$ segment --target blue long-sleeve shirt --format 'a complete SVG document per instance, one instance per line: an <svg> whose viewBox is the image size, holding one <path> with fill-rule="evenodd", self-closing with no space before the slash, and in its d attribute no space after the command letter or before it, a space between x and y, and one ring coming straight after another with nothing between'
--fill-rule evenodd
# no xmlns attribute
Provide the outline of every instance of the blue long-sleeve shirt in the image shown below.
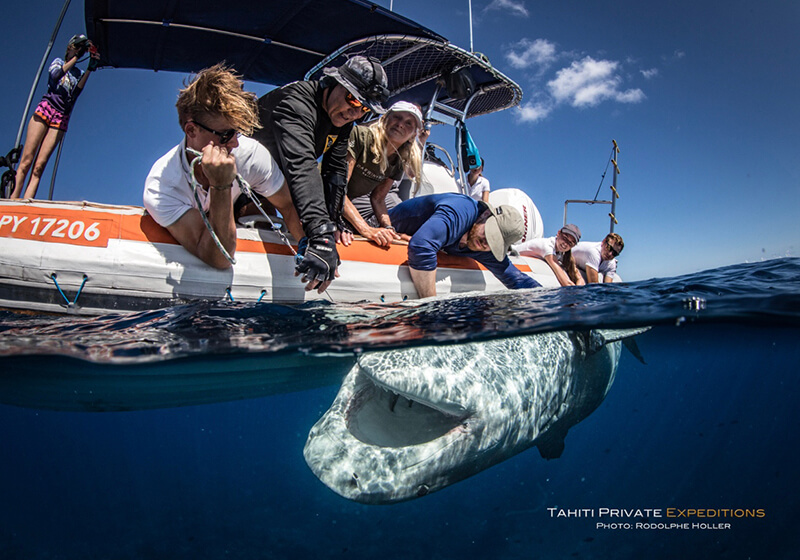
<svg viewBox="0 0 800 560"><path fill-rule="evenodd" d="M48 86L48 90L44 97L51 104L53 108L65 115L69 116L78 97L83 90L77 86L84 72L74 66L66 74L63 70L63 66L66 64L64 60L57 58L52 61L49 69Z"/></svg>
<svg viewBox="0 0 800 560"><path fill-rule="evenodd" d="M478 201L460 194L439 194L415 198L405 201L388 212L393 226L397 232L412 235L408 250L408 262L410 267L418 270L429 271L437 269L437 252L443 251L451 255L469 257L480 263L508 288L515 289L539 287L539 283L521 272L512 264L507 256L501 261L497 261L490 251L481 252L459 247L459 243L464 234L470 230L481 213Z"/></svg>

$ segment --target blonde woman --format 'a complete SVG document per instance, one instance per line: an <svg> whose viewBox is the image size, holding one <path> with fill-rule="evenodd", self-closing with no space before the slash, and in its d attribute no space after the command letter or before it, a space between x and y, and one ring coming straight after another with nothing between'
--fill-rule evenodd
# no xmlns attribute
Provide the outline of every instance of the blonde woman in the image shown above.
<svg viewBox="0 0 800 560"><path fill-rule="evenodd" d="M387 197L395 181L399 181L405 172L414 177L418 184L421 179L422 153L417 137L423 129L423 120L421 110L417 105L404 101L399 101L391 106L383 116L371 125L355 127L350 136L347 161L348 167L348 183L343 215L349 226L359 234L381 246L389 246L393 240L402 238L393 228L388 214ZM375 214L368 221L353 203L353 198L369 196L371 208L364 209L366 215ZM342 235L342 243L347 247L352 241L354 233L345 231ZM391 199L391 208L398 200Z"/></svg>

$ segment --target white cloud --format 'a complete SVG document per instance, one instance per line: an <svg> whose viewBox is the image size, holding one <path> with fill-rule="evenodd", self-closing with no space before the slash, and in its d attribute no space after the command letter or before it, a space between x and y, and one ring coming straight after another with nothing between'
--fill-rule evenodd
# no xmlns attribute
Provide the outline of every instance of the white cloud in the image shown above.
<svg viewBox="0 0 800 560"><path fill-rule="evenodd" d="M528 17L529 13L523 1L519 0L494 0L482 11L487 12L493 10L506 10L517 16Z"/></svg>
<svg viewBox="0 0 800 560"><path fill-rule="evenodd" d="M516 108L515 113L518 122L537 123L549 117L559 106L566 105L578 108L594 107L606 101L629 104L643 102L646 98L644 91L638 88L624 89L625 82L639 76L630 70L641 64L635 58L629 57L620 61L593 58L570 51L559 51L554 43L542 38L533 40L525 38L507 47L504 56L508 64L515 69L523 71L533 88L534 96ZM659 67L638 70L644 80L650 80L660 75ZM573 61L553 74L553 65L560 60ZM682 52L676 51L675 57L683 56Z"/></svg>
<svg viewBox="0 0 800 560"><path fill-rule="evenodd" d="M646 97L646 96L642 90L638 88L630 89L623 92L616 92L613 98L616 101L622 103L638 103L643 101Z"/></svg>
<svg viewBox="0 0 800 560"><path fill-rule="evenodd" d="M553 105L550 103L536 102L529 102L523 104L516 108L516 114L519 122L534 123L542 120L548 116L553 109Z"/></svg>
<svg viewBox="0 0 800 560"><path fill-rule="evenodd" d="M555 78L547 83L548 89L557 103L568 103L574 107L594 106L609 99L624 103L633 103L642 101L645 97L643 92L637 88L621 92L619 88L623 79L616 73L620 63L614 61L602 60L597 61L588 56L579 61L575 61L568 67L558 71Z"/></svg>
<svg viewBox="0 0 800 560"><path fill-rule="evenodd" d="M679 50L675 50L671 55L662 55L662 60L669 63L683 59L687 54L683 51Z"/></svg>
<svg viewBox="0 0 800 560"><path fill-rule="evenodd" d="M556 48L554 44L544 39L537 39L533 41L524 38L510 48L512 49L505 53L506 60L515 68L522 69L537 66L543 69L548 67L556 58Z"/></svg>

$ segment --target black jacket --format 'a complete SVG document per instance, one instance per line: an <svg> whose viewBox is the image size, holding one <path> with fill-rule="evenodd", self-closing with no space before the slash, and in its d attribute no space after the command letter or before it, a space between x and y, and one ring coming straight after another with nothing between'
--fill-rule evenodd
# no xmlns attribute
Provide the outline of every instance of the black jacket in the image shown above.
<svg viewBox="0 0 800 560"><path fill-rule="evenodd" d="M346 160L348 140L353 124L349 123L342 127L334 127L323 105L323 98L326 90L320 81L301 81L291 83L274 90L260 98L259 105L261 127L253 136L267 148L276 160L287 181L296 208L307 235L319 227L332 222L336 224L340 219L347 178L347 165ZM323 153L322 167L318 169L317 160Z"/></svg>

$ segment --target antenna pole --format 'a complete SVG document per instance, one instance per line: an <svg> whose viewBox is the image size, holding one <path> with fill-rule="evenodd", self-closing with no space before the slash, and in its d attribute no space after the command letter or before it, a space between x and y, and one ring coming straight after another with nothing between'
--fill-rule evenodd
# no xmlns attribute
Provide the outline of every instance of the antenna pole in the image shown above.
<svg viewBox="0 0 800 560"><path fill-rule="evenodd" d="M617 161L619 156L620 150L616 141L612 139L613 147L612 151L613 175L613 180L611 188L611 211L609 215L610 219L610 233L614 233L615 226L618 222L616 218L616 201L619 197L617 186L617 180L620 173Z"/></svg>
<svg viewBox="0 0 800 560"><path fill-rule="evenodd" d="M468 0L469 18L470 45L470 52L474 52L473 39L473 33L472 10L472 4L471 0Z"/></svg>

